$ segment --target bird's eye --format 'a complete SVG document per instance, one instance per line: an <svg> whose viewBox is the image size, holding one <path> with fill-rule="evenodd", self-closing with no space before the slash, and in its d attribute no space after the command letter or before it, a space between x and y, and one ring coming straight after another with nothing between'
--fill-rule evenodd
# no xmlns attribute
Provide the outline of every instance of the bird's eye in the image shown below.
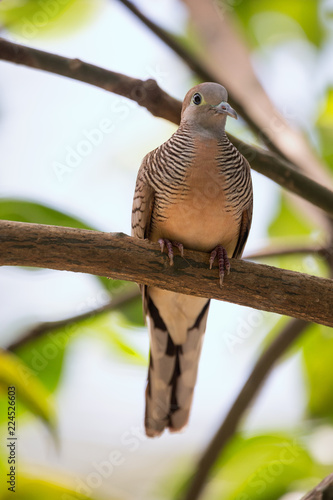
<svg viewBox="0 0 333 500"><path fill-rule="evenodd" d="M202 101L202 97L200 93L195 93L192 98L193 103L196 105L200 105Z"/></svg>

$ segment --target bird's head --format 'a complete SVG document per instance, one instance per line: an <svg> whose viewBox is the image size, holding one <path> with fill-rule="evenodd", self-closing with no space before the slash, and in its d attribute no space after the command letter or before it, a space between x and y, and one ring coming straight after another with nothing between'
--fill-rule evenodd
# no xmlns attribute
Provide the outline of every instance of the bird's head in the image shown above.
<svg viewBox="0 0 333 500"><path fill-rule="evenodd" d="M199 132L209 135L220 135L224 131L227 115L237 119L237 115L234 109L227 103L228 95L226 89L221 85L209 82L200 84L189 90L184 99L182 107L181 121L189 125Z"/></svg>

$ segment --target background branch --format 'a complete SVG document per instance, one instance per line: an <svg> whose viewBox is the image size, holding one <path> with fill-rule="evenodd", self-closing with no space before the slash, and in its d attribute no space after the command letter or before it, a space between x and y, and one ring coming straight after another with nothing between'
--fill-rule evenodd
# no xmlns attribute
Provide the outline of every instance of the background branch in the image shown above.
<svg viewBox="0 0 333 500"><path fill-rule="evenodd" d="M298 319L293 319L285 326L279 334L262 354L257 361L250 375L238 395L224 420L215 435L202 455L197 466L195 474L185 495L184 500L195 500L199 498L210 473L216 461L231 438L235 433L246 411L254 400L271 370L276 362L291 345L304 331L309 323Z"/></svg>
<svg viewBox="0 0 333 500"><path fill-rule="evenodd" d="M233 9L228 0L207 0L203 2L199 0L183 0L187 7L190 18L190 22L194 25L206 66L211 71L217 81L224 84L235 100L245 109L246 113L261 131L259 137L264 129L265 142L271 150L276 151L303 170L308 175L319 183L332 189L332 179L326 167L315 153L302 133L298 130L290 126L288 122L274 105L264 89L253 68L248 42L240 29L233 15ZM283 102L279 107L283 108Z"/></svg>
<svg viewBox="0 0 333 500"><path fill-rule="evenodd" d="M136 102L141 106L145 107L155 116L164 118L175 123L179 123L180 119L181 103L176 99L170 96L160 88L154 80L150 79L143 81L84 62L78 59L72 59L17 44L12 43L4 39L0 38L0 59L12 62L33 68L49 72L83 82L87 83L130 99Z"/></svg>
<svg viewBox="0 0 333 500"><path fill-rule="evenodd" d="M293 245L279 245L281 246L273 245L269 246L252 253L246 254L243 258L250 260L262 259L263 258L275 257L293 255L304 255L313 254L322 257L329 261L329 256L332 251L330 248L322 245L311 243L308 244L304 243L305 244Z"/></svg>
<svg viewBox="0 0 333 500"><path fill-rule="evenodd" d="M50 332L84 320L106 312L119 309L122 306L132 302L140 297L139 289L135 288L114 298L104 305L86 312L63 319L55 321L49 321L40 323L30 329L20 338L10 344L6 349L10 351L14 351L31 341L35 340Z"/></svg>
<svg viewBox="0 0 333 500"><path fill-rule="evenodd" d="M322 481L312 490L305 495L301 500L332 500L333 498L333 473L328 476Z"/></svg>
<svg viewBox="0 0 333 500"><path fill-rule="evenodd" d="M187 294L227 301L259 309L278 313L333 326L333 320L331 308L333 301L333 280L326 279L235 259L231 259L231 273L226 279L222 290L219 286L216 269L210 270L208 264L208 254L186 250L184 259L176 255L174 266L170 266L166 255L160 253L159 244L129 237L121 233L106 233L62 227L4 221L0 221L0 265L32 266L86 273L137 282Z"/></svg>
<svg viewBox="0 0 333 500"><path fill-rule="evenodd" d="M153 115L164 118L178 124L180 120L181 103L163 91L154 80L142 81L83 62L78 59L70 59L13 43L0 38L0 59L24 65L33 68L43 70L87 83L128 98L147 108ZM264 150L245 143L229 134L230 139L250 163L252 168L265 175L285 188L312 203L326 212L333 218L333 192L294 169L292 165L278 156Z"/></svg>

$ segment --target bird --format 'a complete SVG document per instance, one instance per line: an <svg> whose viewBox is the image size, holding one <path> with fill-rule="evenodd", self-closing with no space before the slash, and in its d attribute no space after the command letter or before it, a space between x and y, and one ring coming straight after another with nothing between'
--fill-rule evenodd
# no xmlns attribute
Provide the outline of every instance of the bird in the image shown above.
<svg viewBox="0 0 333 500"><path fill-rule="evenodd" d="M229 258L240 258L249 234L252 219L253 193L249 163L227 137L225 130L227 116L237 119L237 114L228 102L228 93L222 85L212 82L197 84L187 92L182 105L180 126L168 140L145 156L138 171L132 209L132 237L158 242L162 252L167 249L170 265L173 265L175 251L183 255L184 248L210 253L209 263L210 269L217 258L219 273L219 285L223 286L224 275L230 271ZM145 430L148 437L160 436L166 428L171 432L178 432L188 423L210 302L209 299L163 290L157 287L141 285L144 314L147 318L150 341L150 353L146 393Z"/></svg>

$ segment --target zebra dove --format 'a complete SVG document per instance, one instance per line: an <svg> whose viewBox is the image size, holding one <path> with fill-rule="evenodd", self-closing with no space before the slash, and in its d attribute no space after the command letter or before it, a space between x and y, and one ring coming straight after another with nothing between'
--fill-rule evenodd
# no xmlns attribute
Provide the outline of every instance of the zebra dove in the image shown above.
<svg viewBox="0 0 333 500"><path fill-rule="evenodd" d="M227 102L227 90L217 83L204 83L196 86L187 93L183 102L180 126L169 140L145 156L139 170L135 190L132 215L132 236L160 243L161 250L166 247L171 264L173 264L173 247L177 247L182 255L183 247L210 253L210 268L217 257L221 287L225 272L229 272L230 266L228 257L241 257L250 229L252 216L252 184L249 164L229 140L225 132L226 115L237 118L236 113ZM167 428L172 432L182 429L188 421L210 301L206 299L163 290L155 287L142 286L143 307L147 316L150 336L150 362L146 392L145 426L147 435L151 437L158 436Z"/></svg>

